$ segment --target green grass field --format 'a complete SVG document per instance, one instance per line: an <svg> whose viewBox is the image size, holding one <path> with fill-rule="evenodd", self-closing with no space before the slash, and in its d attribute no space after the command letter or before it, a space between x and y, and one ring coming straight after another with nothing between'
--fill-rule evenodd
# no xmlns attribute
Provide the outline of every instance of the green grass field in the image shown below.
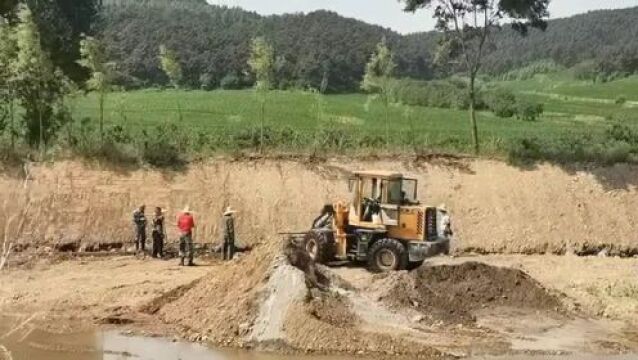
<svg viewBox="0 0 638 360"><path fill-rule="evenodd" d="M638 78L634 77L603 84L599 84L571 81L558 75L553 77L545 75L526 81L498 82L498 86L510 89L519 97L545 103L545 114L536 122L527 122L511 118L499 118L488 112L479 112L478 117L482 145L487 153L502 153L503 147L510 141L527 137L552 138L576 134L599 133L620 121L631 126L638 123L638 104L632 103L638 96ZM140 91L112 93L108 96L105 115L107 125L120 124L126 129L137 130L151 128L155 125L165 123L179 124L179 128L189 134L213 134L223 137L259 127L259 103L251 90L231 91L212 91L144 90ZM367 96L363 94L323 95L322 116L318 116L316 96L302 92L274 91L268 95L265 112L265 127L277 129L289 129L303 136L298 145L303 147L322 131L330 130L362 137L383 138L385 134L385 114L383 106L377 103L367 106ZM419 146L469 152L469 118L468 111L419 107L391 106L389 114L390 145L399 146ZM97 98L93 95L77 98L72 104L74 118L98 118ZM614 100L622 95L629 101L624 104L616 104Z"/></svg>

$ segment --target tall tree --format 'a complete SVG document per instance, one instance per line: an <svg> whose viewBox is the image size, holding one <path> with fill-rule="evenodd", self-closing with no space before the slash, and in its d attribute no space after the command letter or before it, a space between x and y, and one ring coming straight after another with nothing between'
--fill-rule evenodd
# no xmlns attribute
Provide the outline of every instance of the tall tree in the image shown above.
<svg viewBox="0 0 638 360"><path fill-rule="evenodd" d="M87 73L75 62L79 57L79 42L82 34L89 34L93 32L98 18L99 4L103 1L97 0L0 0L0 16L4 16L12 22L17 21L17 6L22 3L26 4L33 12L34 20L38 27L41 35L42 48L50 54L54 66L60 68L75 81L83 80Z"/></svg>
<svg viewBox="0 0 638 360"><path fill-rule="evenodd" d="M78 62L80 65L90 71L90 78L86 81L87 89L98 92L99 102L99 108L100 114L99 125L101 141L103 142L104 138L103 126L104 120L104 106L107 94L111 89L111 85L113 77L114 64L109 62L106 57L104 48L98 40L92 37L88 36L80 41L80 50L81 58Z"/></svg>
<svg viewBox="0 0 638 360"><path fill-rule="evenodd" d="M172 86L177 89L179 86L182 79L182 68L176 53L168 48L164 45L160 45L159 50L159 56L161 67L163 71L169 79Z"/></svg>
<svg viewBox="0 0 638 360"><path fill-rule="evenodd" d="M389 144L389 116L390 94L392 85L393 75L396 68L393 55L387 44L385 36L378 45L376 49L366 66L365 74L361 86L363 90L373 94L369 100L379 99L384 106L385 116L385 137L386 145Z"/></svg>
<svg viewBox="0 0 638 360"><path fill-rule="evenodd" d="M28 6L20 4L18 12L18 24L16 28L16 39L17 53L14 65L15 76L15 89L17 97L24 111L23 117L26 127L26 140L32 146L37 144L42 149L57 130L61 124L55 113L55 105L61 101L67 88L63 74L54 68L47 54L41 47L40 34L34 21L33 15Z"/></svg>
<svg viewBox="0 0 638 360"><path fill-rule="evenodd" d="M476 116L476 78L481 68L487 42L492 34L500 28L503 19L508 19L511 23L512 28L520 34L525 35L530 27L545 29L547 25L546 19L549 15L548 10L549 0L399 0L405 3L405 11L414 12L425 7L433 10L433 16L437 21L436 28L444 33L440 43L439 58L448 58L459 59L469 80L468 89L472 135L475 153L479 153L479 137Z"/></svg>
<svg viewBox="0 0 638 360"><path fill-rule="evenodd" d="M268 93L272 86L274 73L275 57L274 49L264 37L258 37L252 40L250 57L248 63L256 79L254 88L260 105L260 152L263 152L264 134L265 110L266 98Z"/></svg>
<svg viewBox="0 0 638 360"><path fill-rule="evenodd" d="M9 123L9 127L11 146L13 150L15 142L14 109L15 96L14 85L15 77L13 65L17 50L16 46L14 33L8 22L0 15L0 64L3 64L0 67L0 127L4 130L8 117Z"/></svg>

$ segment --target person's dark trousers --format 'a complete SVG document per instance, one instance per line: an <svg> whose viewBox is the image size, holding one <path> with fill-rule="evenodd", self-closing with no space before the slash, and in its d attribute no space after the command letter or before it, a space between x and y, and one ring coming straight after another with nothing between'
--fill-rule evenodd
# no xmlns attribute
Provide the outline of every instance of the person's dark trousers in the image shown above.
<svg viewBox="0 0 638 360"><path fill-rule="evenodd" d="M152 256L158 258L164 257L163 256L163 252L164 238L163 234L154 231L153 234L153 243Z"/></svg>
<svg viewBox="0 0 638 360"><path fill-rule="evenodd" d="M223 247L222 252L223 250L223 260L232 260L234 256L235 250L235 246L234 241L230 240L231 241L226 240L228 241L224 241Z"/></svg>
<svg viewBox="0 0 638 360"><path fill-rule="evenodd" d="M191 266L193 265L194 253L192 234L188 233L189 234L184 234L180 237L179 248L180 265L185 265L185 259L189 260L188 261L187 265Z"/></svg>
<svg viewBox="0 0 638 360"><path fill-rule="evenodd" d="M136 239L135 243L136 251L144 251L145 249L146 235L145 228L137 228L136 233Z"/></svg>

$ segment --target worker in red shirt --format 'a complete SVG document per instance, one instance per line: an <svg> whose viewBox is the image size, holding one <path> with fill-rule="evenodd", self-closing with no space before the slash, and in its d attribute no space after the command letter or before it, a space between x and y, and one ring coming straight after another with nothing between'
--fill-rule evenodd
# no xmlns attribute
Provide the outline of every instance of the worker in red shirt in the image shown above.
<svg viewBox="0 0 638 360"><path fill-rule="evenodd" d="M179 248L180 266L185 266L185 258L188 257L188 266L193 266L193 230L195 227L194 219L190 210L187 205L184 210L179 215L177 221L177 226L180 233Z"/></svg>

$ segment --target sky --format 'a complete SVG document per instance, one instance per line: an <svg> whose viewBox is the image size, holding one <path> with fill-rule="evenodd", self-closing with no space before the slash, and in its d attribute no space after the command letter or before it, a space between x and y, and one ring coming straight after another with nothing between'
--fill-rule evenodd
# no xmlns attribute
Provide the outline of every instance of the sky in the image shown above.
<svg viewBox="0 0 638 360"><path fill-rule="evenodd" d="M355 18L371 23L387 27L404 34L415 32L433 30L434 22L429 11L421 11L414 14L402 12L398 0L206 0L210 3L231 6L236 6L265 15L304 12L304 13L320 9L332 10L344 16ZM551 18L567 17L575 14L584 13L591 10L621 8L638 6L638 0L551 0L550 5Z"/></svg>

